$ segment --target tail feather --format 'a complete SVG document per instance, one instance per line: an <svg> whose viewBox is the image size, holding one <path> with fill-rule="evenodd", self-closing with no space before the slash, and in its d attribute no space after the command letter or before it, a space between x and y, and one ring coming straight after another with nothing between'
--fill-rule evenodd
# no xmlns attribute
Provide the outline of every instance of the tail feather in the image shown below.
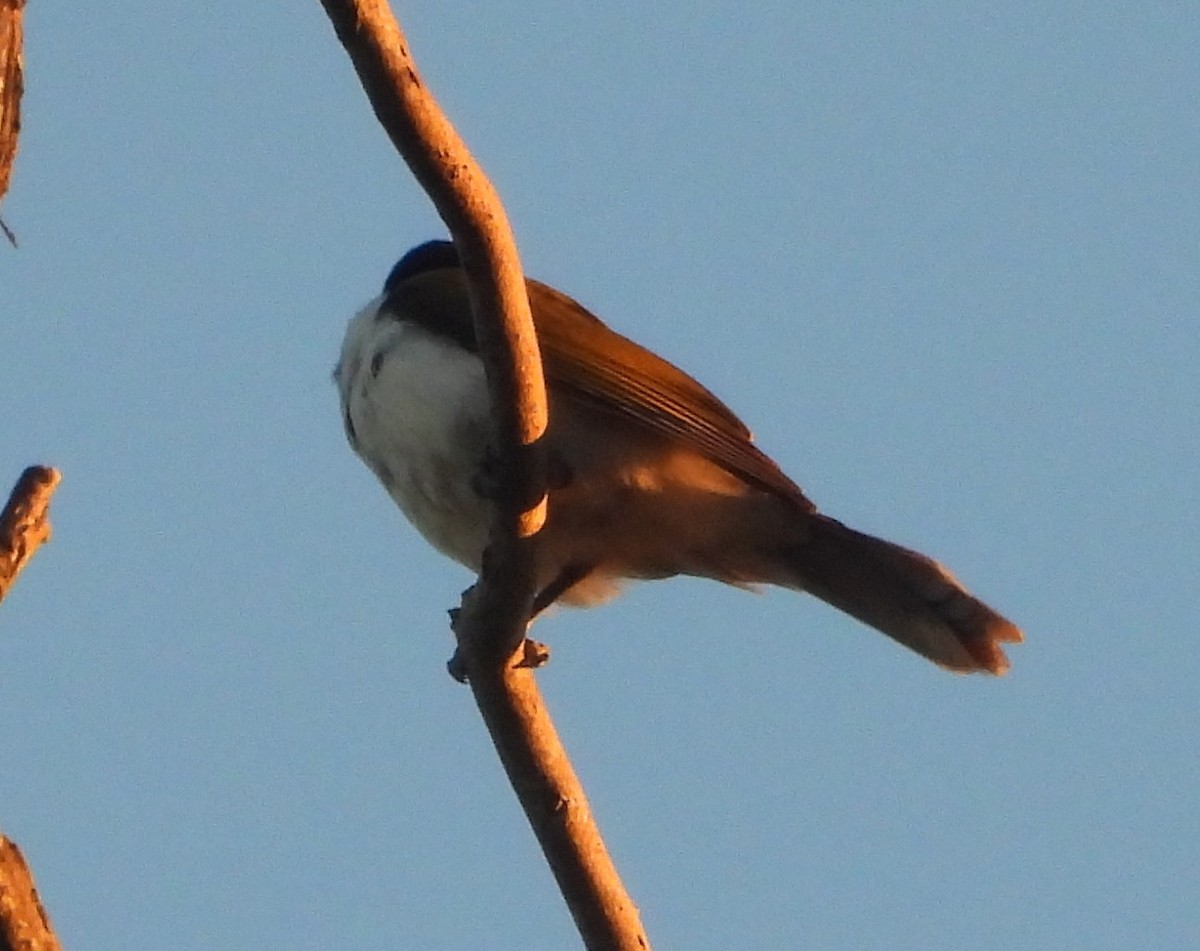
<svg viewBox="0 0 1200 951"><path fill-rule="evenodd" d="M792 584L833 605L946 668L962 672L983 671L1002 675L1010 666L1000 644L1023 641L1022 633L1016 626L969 593L946 568L927 556L854 530L827 516L812 514L807 540L789 550Z"/></svg>

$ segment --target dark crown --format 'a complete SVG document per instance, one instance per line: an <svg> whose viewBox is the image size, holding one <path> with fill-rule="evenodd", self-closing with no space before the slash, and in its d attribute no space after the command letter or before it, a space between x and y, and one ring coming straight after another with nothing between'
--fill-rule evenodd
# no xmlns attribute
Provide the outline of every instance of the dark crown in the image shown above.
<svg viewBox="0 0 1200 951"><path fill-rule="evenodd" d="M390 292L402 282L420 273L446 268L457 268L461 266L459 255L453 243L445 240L435 239L416 246L405 254L392 269L384 283L384 292Z"/></svg>

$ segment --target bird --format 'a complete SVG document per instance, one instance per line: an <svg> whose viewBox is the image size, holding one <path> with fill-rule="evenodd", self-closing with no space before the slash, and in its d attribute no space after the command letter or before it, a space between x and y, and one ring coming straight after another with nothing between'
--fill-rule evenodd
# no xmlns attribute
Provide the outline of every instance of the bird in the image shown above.
<svg viewBox="0 0 1200 951"><path fill-rule="evenodd" d="M950 671L1002 674L1010 667L1002 645L1024 640L1018 627L974 596L942 564L916 551L856 530L824 514L753 440L750 432L732 410L683 370L618 333L570 297L537 280L525 281L545 375L549 420L544 442L549 475L548 515L534 545L537 584L533 616L555 603L586 607L611 599L626 581L692 576L748 588L771 585L811 594ZM415 246L390 270L381 292L350 319L334 374L347 439L418 532L437 550L477 573L481 566L493 513L488 474L495 461L488 390L476 340L465 272L453 242L437 239Z"/></svg>

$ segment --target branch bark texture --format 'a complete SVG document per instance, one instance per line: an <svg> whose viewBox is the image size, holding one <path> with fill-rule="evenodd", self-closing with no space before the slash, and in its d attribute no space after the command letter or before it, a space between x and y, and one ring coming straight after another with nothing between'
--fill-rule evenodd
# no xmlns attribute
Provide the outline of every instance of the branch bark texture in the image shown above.
<svg viewBox="0 0 1200 951"><path fill-rule="evenodd" d="M59 951L60 947L37 893L31 873L18 847L10 840L0 834L0 951Z"/></svg>
<svg viewBox="0 0 1200 951"><path fill-rule="evenodd" d="M24 471L18 480L0 517L0 601L6 596L17 576L43 542L50 538L51 528L47 512L50 498L61 478L56 469L40 466L31 466Z"/></svg>
<svg viewBox="0 0 1200 951"><path fill-rule="evenodd" d="M23 10L26 0L0 0L0 200L6 193L17 148L20 125L20 106L23 89Z"/></svg>
<svg viewBox="0 0 1200 951"><path fill-rule="evenodd" d="M591 951L640 951L650 948L636 909L618 875L592 817L583 790L547 712L522 649L534 592L534 545L545 516L545 475L540 442L546 430L547 412L541 363L515 242L497 193L422 81L398 23L384 0L321 0L339 38L349 54L379 121L447 224L464 263L472 295L477 336L487 372L501 464L497 518L480 582L465 600L455 626L462 665L498 753L583 938Z"/></svg>
<svg viewBox="0 0 1200 951"><path fill-rule="evenodd" d="M7 193L18 145L20 126L20 108L23 91L23 17L25 0L0 0L0 202ZM14 246L16 242L11 231L0 220L0 228Z"/></svg>
<svg viewBox="0 0 1200 951"><path fill-rule="evenodd" d="M51 533L47 512L50 497L60 481L60 475L55 469L33 465L23 472L0 516L0 601L7 594L20 571ZM60 946L38 897L29 868L16 844L0 834L0 951L58 951Z"/></svg>

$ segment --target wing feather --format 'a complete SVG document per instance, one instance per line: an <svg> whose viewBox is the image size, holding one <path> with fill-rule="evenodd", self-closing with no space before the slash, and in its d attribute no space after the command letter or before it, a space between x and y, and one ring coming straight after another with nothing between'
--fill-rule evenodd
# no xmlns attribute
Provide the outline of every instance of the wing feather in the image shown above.
<svg viewBox="0 0 1200 951"><path fill-rule="evenodd" d="M693 448L727 470L764 489L792 498L807 508L813 508L799 488L768 457L753 445L750 431L727 406L683 370L614 331L572 299L540 282L529 280L528 290L547 377L559 392L570 393L606 411L616 413Z"/></svg>

